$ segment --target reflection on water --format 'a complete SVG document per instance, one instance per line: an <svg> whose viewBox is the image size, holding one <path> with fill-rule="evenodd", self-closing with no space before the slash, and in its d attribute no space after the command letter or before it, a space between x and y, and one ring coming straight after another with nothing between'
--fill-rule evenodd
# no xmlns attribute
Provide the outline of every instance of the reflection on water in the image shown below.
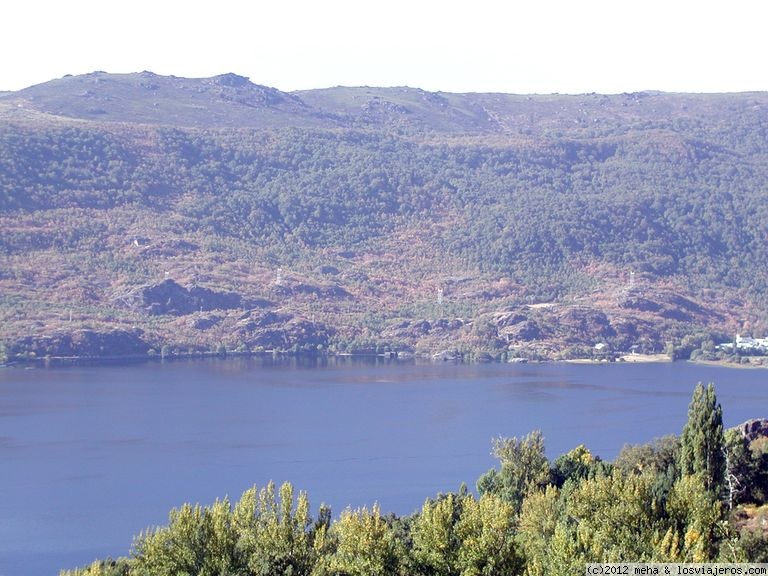
<svg viewBox="0 0 768 576"><path fill-rule="evenodd" d="M583 366L560 364L524 365L473 365L400 363L378 358L263 358L209 360L0 370L0 576L47 573L128 552L132 536L149 525L165 523L169 509L186 501L208 503L226 494L235 500L248 486L288 480L309 493L314 509L323 501L336 510L379 502L383 510L408 515L437 492L456 490L463 481L472 487L477 477L494 464L489 454L492 437L522 435L540 428L552 458L582 443L606 459L613 459L625 443L641 443L682 429L695 382L715 381L728 426L766 414L754 412L768 405L764 372L676 364Z"/></svg>

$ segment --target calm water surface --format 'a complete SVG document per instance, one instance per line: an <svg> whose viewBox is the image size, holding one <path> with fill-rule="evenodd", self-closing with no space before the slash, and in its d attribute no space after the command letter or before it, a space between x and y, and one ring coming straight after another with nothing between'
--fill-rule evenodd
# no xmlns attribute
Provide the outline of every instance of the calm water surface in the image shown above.
<svg viewBox="0 0 768 576"><path fill-rule="evenodd" d="M314 513L323 501L336 511L380 502L383 511L408 514L419 508L426 497L457 489L462 481L473 487L477 477L495 463L489 454L491 437L521 435L537 428L543 430L550 458L583 443L605 459L613 459L625 443L642 443L666 434L681 432L692 390L698 381L715 382L728 427L750 418L768 416L768 372L681 364L611 365L426 365L352 361L295 363L256 359L232 359L114 366L0 370L0 576L51 574L107 556L126 555L134 535L148 526L166 523L168 510L187 501L208 504L225 495L235 500L250 486L288 480L309 494Z"/></svg>

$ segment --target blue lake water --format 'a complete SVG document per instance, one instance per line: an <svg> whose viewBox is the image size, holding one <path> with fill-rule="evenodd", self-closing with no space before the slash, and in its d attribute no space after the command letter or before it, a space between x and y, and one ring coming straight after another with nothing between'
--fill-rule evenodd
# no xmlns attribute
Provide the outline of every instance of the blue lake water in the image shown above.
<svg viewBox="0 0 768 576"><path fill-rule="evenodd" d="M727 427L768 414L768 372L678 363L590 365L551 364L505 365L406 364L377 361L274 361L270 359L229 359L111 366L0 369L0 576L52 574L105 557L127 555L134 535L149 526L166 523L168 510L185 502L210 503L226 494L234 501L251 485L287 481L308 492L314 513L323 501L337 513L344 508L380 504L383 511L408 514L418 509L426 497L457 489L463 481L472 489L478 476L495 464L489 452L493 436L520 436L541 428L551 458L582 443L602 458L612 461L625 443L641 443L682 430L693 388L698 381L715 383Z"/></svg>

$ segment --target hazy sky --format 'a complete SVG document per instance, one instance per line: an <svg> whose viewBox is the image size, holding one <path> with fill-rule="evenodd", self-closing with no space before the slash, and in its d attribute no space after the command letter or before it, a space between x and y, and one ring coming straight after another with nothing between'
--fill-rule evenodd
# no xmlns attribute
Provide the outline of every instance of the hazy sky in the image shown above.
<svg viewBox="0 0 768 576"><path fill-rule="evenodd" d="M165 75L204 77L234 71L258 83L289 90L335 86L412 86L432 91L534 93L614 93L647 90L706 92L768 90L765 58L768 3L764 0L474 0L470 1L432 0L235 0L200 1L152 0L4 0L0 17L0 90L14 90L62 76L96 71L135 72L146 70Z"/></svg>

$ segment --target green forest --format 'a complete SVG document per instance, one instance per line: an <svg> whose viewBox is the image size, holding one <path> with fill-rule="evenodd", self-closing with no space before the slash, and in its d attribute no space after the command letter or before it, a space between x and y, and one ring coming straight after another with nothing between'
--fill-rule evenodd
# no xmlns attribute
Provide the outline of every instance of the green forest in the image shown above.
<svg viewBox="0 0 768 576"><path fill-rule="evenodd" d="M558 270L573 258L602 261L659 276L688 275L703 286L740 287L748 282L762 291L765 279L753 264L766 257L764 237L768 221L763 199L767 177L763 150L735 155L736 141L726 150L680 137L657 136L657 141L627 135L582 141L563 138L534 144L516 141L495 144L473 141L421 142L386 134L349 131L343 133L295 129L256 131L192 131L173 128L123 129L118 133L83 126L32 132L5 125L0 135L0 210L5 213L33 213L47 209L73 214L75 210L147 206L161 214L173 211L190 233L200 232L224 239L268 244L286 266L306 256L305 250L374 244L403 227L440 223L440 233L425 240L433 251L444 251L470 267L529 278L543 270ZM96 241L108 231L87 228L36 237L4 233L3 247L10 251L49 245L75 249ZM568 281L562 278L552 289L565 290Z"/></svg>
<svg viewBox="0 0 768 576"><path fill-rule="evenodd" d="M426 498L422 508L407 517L384 513L378 506L342 510L337 517L322 504L313 517L308 496L288 483L248 489L235 503L225 497L208 506L186 504L170 512L167 525L149 528L135 538L129 557L101 560L81 569L62 572L62 576L298 575L329 576L508 576L583 575L587 562L768 562L768 538L764 527L768 513L768 435L751 436L739 428L725 430L713 384L699 384L693 392L685 425L679 436L662 437L644 445L627 445L613 462L605 462L581 445L553 460L547 459L542 434L535 430L524 437L494 438L491 449L499 464L478 478L475 493L462 486L455 492Z"/></svg>

